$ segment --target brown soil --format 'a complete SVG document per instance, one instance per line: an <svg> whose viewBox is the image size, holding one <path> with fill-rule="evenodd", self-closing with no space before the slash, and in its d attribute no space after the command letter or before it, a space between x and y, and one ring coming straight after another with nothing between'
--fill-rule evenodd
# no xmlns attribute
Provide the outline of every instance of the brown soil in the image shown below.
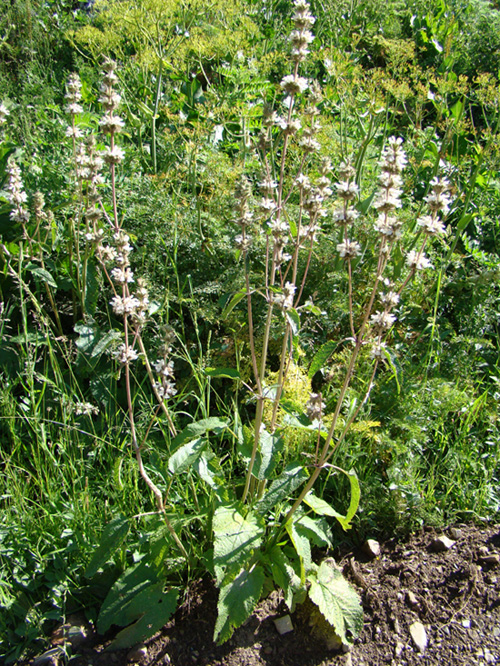
<svg viewBox="0 0 500 666"><path fill-rule="evenodd" d="M450 529L443 532L427 529L400 542L394 539L383 544L379 558L371 559L361 552L340 553L339 558L345 574L358 589L362 598L365 615L364 628L349 652L329 650L319 631L311 627L311 610L298 609L292 617L294 631L279 635L273 620L286 614L287 610L277 592L262 602L247 623L236 631L229 642L217 648L212 642L217 596L214 587L200 582L193 586L185 603L171 623L146 644L148 654L139 660L140 666L335 666L339 665L368 666L387 664L398 666L418 664L448 666L474 665L481 666L500 662L500 567L495 557L500 551L500 525L487 527L459 526L455 544L447 551L435 552L432 541L440 534L450 535ZM127 664L130 656L127 651L106 652L107 641L95 639L79 649L80 656L70 662L75 666L120 666ZM429 642L423 653L419 652L410 635L410 625L422 622Z"/></svg>

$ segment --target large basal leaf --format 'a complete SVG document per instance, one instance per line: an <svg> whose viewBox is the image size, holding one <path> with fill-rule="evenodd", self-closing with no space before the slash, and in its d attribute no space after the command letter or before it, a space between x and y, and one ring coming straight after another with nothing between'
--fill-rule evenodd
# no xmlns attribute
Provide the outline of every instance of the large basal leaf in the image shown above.
<svg viewBox="0 0 500 666"><path fill-rule="evenodd" d="M236 578L221 588L218 603L218 614L214 634L214 640L221 644L230 638L235 628L240 627L253 611L260 598L265 577L263 567L255 566L251 571L241 570Z"/></svg>
<svg viewBox="0 0 500 666"><path fill-rule="evenodd" d="M130 622L130 616L127 610L127 606L132 603L135 597L153 584L158 583L157 576L157 571L146 562L142 561L133 567L127 570L114 584L103 602L97 621L97 628L100 633L104 633L114 624L120 626L124 626Z"/></svg>
<svg viewBox="0 0 500 666"><path fill-rule="evenodd" d="M300 577L303 584L305 582L306 574L308 574L312 567L311 547L307 531L297 522L288 522L286 525L286 529L299 558L300 564Z"/></svg>
<svg viewBox="0 0 500 666"><path fill-rule="evenodd" d="M255 505L255 510L262 514L264 514L271 509L284 500L289 496L309 478L309 476L302 463L298 462L291 462L285 469L279 477L272 483L262 499Z"/></svg>
<svg viewBox="0 0 500 666"><path fill-rule="evenodd" d="M179 447L170 457L168 463L168 469L172 474L181 473L187 470L201 455L204 449L207 445L206 439L197 438Z"/></svg>
<svg viewBox="0 0 500 666"><path fill-rule="evenodd" d="M363 624L363 614L359 598L356 592L331 561L325 560L320 565L315 575L308 576L310 582L309 597L318 607L325 618L331 625L344 644L351 645L350 636L355 637L359 634Z"/></svg>
<svg viewBox="0 0 500 666"><path fill-rule="evenodd" d="M180 433L176 436L172 442L174 446L179 446L185 442L199 437L207 432L212 430L218 432L222 431L223 429L227 428L227 421L221 419L216 417L204 419L190 424Z"/></svg>
<svg viewBox="0 0 500 666"><path fill-rule="evenodd" d="M240 570L249 560L260 546L264 535L264 523L261 517L250 513L244 518L239 511L236 504L218 506L213 519L214 543L214 565L217 582L220 586L225 579L229 578Z"/></svg>
<svg viewBox="0 0 500 666"><path fill-rule="evenodd" d="M111 556L120 546L128 532L129 526L129 519L119 516L113 520L104 528L100 543L94 553L92 558L85 571L85 576L89 578L93 577L102 566L104 566Z"/></svg>
<svg viewBox="0 0 500 666"><path fill-rule="evenodd" d="M164 583L160 582L150 585L137 594L131 602L126 606L126 621L119 624L129 624L126 628L119 632L108 649L114 650L131 647L151 637L167 623L177 608L178 590L174 589L164 592Z"/></svg>
<svg viewBox="0 0 500 666"><path fill-rule="evenodd" d="M296 603L301 603L305 600L306 588L302 583L291 563L285 555L280 547L274 546L268 554L270 568L273 579L277 586L283 590L285 602L291 612L294 612Z"/></svg>

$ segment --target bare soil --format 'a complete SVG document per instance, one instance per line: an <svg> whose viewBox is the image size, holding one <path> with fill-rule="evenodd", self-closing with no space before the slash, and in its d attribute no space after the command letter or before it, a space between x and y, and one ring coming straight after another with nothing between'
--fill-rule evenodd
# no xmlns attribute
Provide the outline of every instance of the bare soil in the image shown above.
<svg viewBox="0 0 500 666"><path fill-rule="evenodd" d="M173 621L146 643L147 653L135 661L142 666L375 666L382 664L401 666L418 664L448 666L500 664L500 568L497 557L500 552L500 525L484 527L460 525L443 531L425 529L401 541L395 539L385 542L378 557L370 558L361 551L339 552L337 558L346 575L357 588L361 596L365 614L364 628L349 652L329 649L323 630L314 623L315 614L313 604L299 609L292 615L293 631L280 636L273 621L287 614L287 610L277 591L261 602L247 623L236 631L229 643L216 647L212 641L216 612L217 592L209 582L199 582L193 585L184 605L179 609ZM108 652L105 646L111 642L111 636L95 637L79 648L79 656L70 661L73 666L121 666L131 662L131 651ZM428 642L423 652L417 648L410 634L410 626L418 621L424 626ZM443 534L454 539L455 543L448 551L436 552L433 540Z"/></svg>

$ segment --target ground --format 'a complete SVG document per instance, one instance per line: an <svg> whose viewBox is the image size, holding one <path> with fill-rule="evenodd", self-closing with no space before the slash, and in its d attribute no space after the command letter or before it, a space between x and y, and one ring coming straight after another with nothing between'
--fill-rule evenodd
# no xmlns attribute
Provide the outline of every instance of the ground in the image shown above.
<svg viewBox="0 0 500 666"><path fill-rule="evenodd" d="M430 665L449 666L500 664L500 525L484 526L459 525L445 530L425 529L401 541L396 539L382 543L379 557L369 556L362 551L338 552L338 560L346 575L357 588L362 599L365 617L363 630L349 651L330 649L311 622L311 608L299 609L292 615L293 631L282 635L277 632L274 620L288 613L277 591L261 603L247 623L236 631L229 642L217 648L212 642L217 594L210 582L199 582L193 585L187 599L170 624L138 650L114 652L105 651L112 637L92 637L79 648L79 657L71 661L72 666L122 666L135 660L141 666L373 666L388 664L393 666ZM424 626L428 646L419 651L409 629L415 622ZM455 541L448 550L439 550L435 539L444 535Z"/></svg>

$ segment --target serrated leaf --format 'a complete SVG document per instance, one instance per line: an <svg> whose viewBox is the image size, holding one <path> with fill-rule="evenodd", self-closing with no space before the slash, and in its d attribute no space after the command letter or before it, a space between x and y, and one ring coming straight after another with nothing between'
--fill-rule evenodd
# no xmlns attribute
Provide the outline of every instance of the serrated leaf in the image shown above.
<svg viewBox="0 0 500 666"><path fill-rule="evenodd" d="M104 633L114 624L121 626L129 623L127 611L127 605L132 602L135 597L144 590L151 586L152 583L158 583L157 578L157 570L152 567L148 562L141 561L140 563L126 570L124 574L115 582L105 599L102 605L97 621L97 628L99 633Z"/></svg>
<svg viewBox="0 0 500 666"><path fill-rule="evenodd" d="M348 636L348 632L354 637L358 636L363 624L363 614L359 597L354 589L335 566L327 561L323 561L315 574L309 577L310 582L309 597L318 607L324 617L331 625L344 644L350 645L351 641Z"/></svg>
<svg viewBox="0 0 500 666"><path fill-rule="evenodd" d="M186 471L201 455L207 444L206 440L201 438L197 438L179 447L170 457L168 463L168 469L173 474L181 473Z"/></svg>
<svg viewBox="0 0 500 666"><path fill-rule="evenodd" d="M270 567L274 582L283 590L285 603L291 612L294 612L296 603L302 603L297 598L301 590L304 594L307 590L302 584L300 579L292 565L279 546L274 546L269 553L269 559Z"/></svg>
<svg viewBox="0 0 500 666"><path fill-rule="evenodd" d="M215 456L212 452L204 450L198 458L193 462L193 467L196 472L204 482L214 489L218 487L217 476L216 477L218 463L214 461Z"/></svg>
<svg viewBox="0 0 500 666"><path fill-rule="evenodd" d="M328 341L320 347L320 348L316 353L313 358L308 372L308 378L311 379L326 363L335 350L338 343L334 341Z"/></svg>
<svg viewBox="0 0 500 666"><path fill-rule="evenodd" d="M316 519L309 516L303 515L296 522L297 527L302 531L318 546L324 547L325 546L331 546L331 536L328 524L324 518Z"/></svg>
<svg viewBox="0 0 500 666"><path fill-rule="evenodd" d="M124 614L125 622L121 622L120 626L134 622L117 634L108 649L115 650L131 647L151 637L167 623L176 609L179 591L175 589L164 592L164 582L159 582L151 585L140 592L134 598L127 606Z"/></svg>
<svg viewBox="0 0 500 666"><path fill-rule="evenodd" d="M291 462L285 469L279 477L275 479L264 496L255 506L255 510L262 514L264 514L271 509L284 500L306 481L309 477L301 462Z"/></svg>
<svg viewBox="0 0 500 666"><path fill-rule="evenodd" d="M254 466L252 472L255 477L260 480L266 480L271 478L273 472L277 462L277 455L282 449L284 443L282 437L276 434L272 434L267 431L263 430L260 435L259 440L259 447L256 453ZM238 450L241 456L249 462L252 450L253 432L252 433L252 439L245 437L242 443L238 445Z"/></svg>
<svg viewBox="0 0 500 666"><path fill-rule="evenodd" d="M214 546L214 565L217 582L219 585L225 580L232 576L244 566L260 546L264 535L264 523L261 517L250 512L245 518L239 511L239 505L234 504L218 506L213 518Z"/></svg>
<svg viewBox="0 0 500 666"><path fill-rule="evenodd" d="M305 583L306 574L310 571L312 567L311 548L308 534L297 522L288 522L286 525L286 529L299 558L300 564L300 578L302 583Z"/></svg>
<svg viewBox="0 0 500 666"><path fill-rule="evenodd" d="M213 417L204 419L190 424L180 433L175 437L172 443L174 446L178 446L189 440L197 438L209 431L213 430L219 432L227 427L227 421L216 417Z"/></svg>
<svg viewBox="0 0 500 666"><path fill-rule="evenodd" d="M243 570L229 583L221 588L218 603L218 614L214 634L214 641L220 644L228 640L231 636L235 628L241 626L253 611L260 598L264 581L264 569L260 566L256 566L250 572Z"/></svg>
<svg viewBox="0 0 500 666"><path fill-rule="evenodd" d="M107 524L104 528L100 543L93 555L91 560L86 569L84 575L88 578L93 577L102 566L104 566L111 556L120 546L128 532L129 526L129 519L119 516Z"/></svg>

